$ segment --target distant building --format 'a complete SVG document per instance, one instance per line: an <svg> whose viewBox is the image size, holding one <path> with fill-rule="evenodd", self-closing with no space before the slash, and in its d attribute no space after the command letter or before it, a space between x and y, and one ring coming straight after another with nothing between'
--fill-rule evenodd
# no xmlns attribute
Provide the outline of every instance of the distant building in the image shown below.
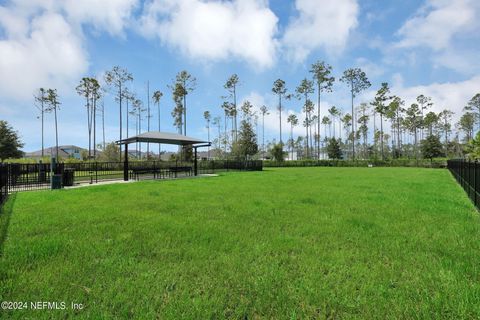
<svg viewBox="0 0 480 320"><path fill-rule="evenodd" d="M286 158L284 159L287 161L293 161L298 160L298 156L297 151L292 151L294 152L288 152L288 154Z"/></svg>
<svg viewBox="0 0 480 320"><path fill-rule="evenodd" d="M67 158L82 159L81 155L82 151L88 152L88 150L77 146L71 145L64 145L59 147L58 152L58 156L62 158ZM42 154L42 150L31 152L26 152L25 155L26 158L41 158ZM52 155L56 155L56 147L51 147L43 149L44 156L51 157Z"/></svg>
<svg viewBox="0 0 480 320"><path fill-rule="evenodd" d="M285 158L286 161L292 161L301 160L303 159L303 155L298 153L297 151L292 151L294 152L289 151L287 156ZM329 160L328 155L327 153L322 151L321 153L320 151L319 158L321 160ZM316 151L313 155L312 153L312 159L316 160L317 158L317 154Z"/></svg>
<svg viewBox="0 0 480 320"><path fill-rule="evenodd" d="M80 160L82 159L82 154L88 154L88 149L83 148L73 145L64 145L59 147L59 151L58 153L59 157L64 159L68 158L72 158ZM145 151L141 151L133 149L129 149L128 153L130 158L137 159L147 159L147 154ZM177 155L177 152L162 151L161 160L166 161L170 161L172 156ZM29 152L24 153L26 158L41 158L42 154L42 149L37 151ZM44 157L50 157L56 154L56 148L54 147L44 148ZM207 159L208 155L208 151L202 151L198 150L198 159ZM158 159L158 154L150 150L150 155L153 161L154 160ZM103 152L97 149L97 157ZM93 149L92 151L92 157L93 155Z"/></svg>

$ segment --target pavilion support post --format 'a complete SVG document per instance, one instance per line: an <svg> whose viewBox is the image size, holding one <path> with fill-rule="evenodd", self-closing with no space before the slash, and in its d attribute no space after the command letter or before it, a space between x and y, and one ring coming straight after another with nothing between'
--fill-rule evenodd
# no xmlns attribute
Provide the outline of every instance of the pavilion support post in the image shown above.
<svg viewBox="0 0 480 320"><path fill-rule="evenodd" d="M197 176L198 174L198 169L197 152L197 147L194 147L194 175Z"/></svg>
<svg viewBox="0 0 480 320"><path fill-rule="evenodd" d="M128 181L129 180L128 171L128 143L126 143L125 146L124 167L124 181Z"/></svg>

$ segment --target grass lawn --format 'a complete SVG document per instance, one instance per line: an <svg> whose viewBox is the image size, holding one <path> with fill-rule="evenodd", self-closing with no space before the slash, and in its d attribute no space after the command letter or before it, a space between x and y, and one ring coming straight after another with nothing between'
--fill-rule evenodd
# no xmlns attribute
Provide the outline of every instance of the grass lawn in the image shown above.
<svg viewBox="0 0 480 320"><path fill-rule="evenodd" d="M65 301L68 310L0 310L0 318L63 318L73 315L85 318L189 319L224 318L402 318L480 318L480 222L478 213L447 170L403 168L288 168L242 173L226 173L219 177L171 181L152 181L66 190L20 193L8 202L0 222L0 301ZM70 309L71 302L84 304L78 312Z"/></svg>

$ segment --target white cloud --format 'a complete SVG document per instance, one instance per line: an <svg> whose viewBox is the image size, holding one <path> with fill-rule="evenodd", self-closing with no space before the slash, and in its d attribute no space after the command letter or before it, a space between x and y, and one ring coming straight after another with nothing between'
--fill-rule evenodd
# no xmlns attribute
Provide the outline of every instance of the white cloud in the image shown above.
<svg viewBox="0 0 480 320"><path fill-rule="evenodd" d="M475 46L479 39L478 32L480 25L480 2L476 0L428 0L426 4L419 9L413 17L407 20L397 33L399 40L391 46L391 50L386 50L387 54L402 53L411 65L415 64L420 56L415 53L420 47L431 51L422 52L436 68L442 67L450 69L462 74L471 76L477 73L480 69ZM393 60L404 60L396 56ZM404 50L398 52L398 48Z"/></svg>
<svg viewBox="0 0 480 320"><path fill-rule="evenodd" d="M35 89L41 86L50 86L61 87L73 77L77 77L87 70L88 64L85 51L80 38L74 32L63 16L56 13L45 12L27 21L28 17L17 16L12 18L11 24L6 28L9 36L4 40L0 40L0 93L5 96L16 98L30 98ZM23 32L11 31L14 25L20 25Z"/></svg>
<svg viewBox="0 0 480 320"><path fill-rule="evenodd" d="M381 76L385 74L385 69L380 64L376 63L373 62L366 58L362 57L356 59L356 61L355 65L359 67L364 71L365 71L368 77L371 78L376 78Z"/></svg>
<svg viewBox="0 0 480 320"><path fill-rule="evenodd" d="M4 10L8 9L10 13L14 10L16 14L31 15L38 15L45 11L54 12L64 15L67 21L73 25L91 25L99 31L105 31L113 35L120 34L128 23L132 14L133 9L137 6L138 0L78 0L11 0L9 7L5 6ZM9 16L2 16L3 19Z"/></svg>
<svg viewBox="0 0 480 320"><path fill-rule="evenodd" d="M480 71L480 62L478 58L478 52L474 50L460 50L456 48L451 48L433 57L433 66L436 68L441 67L445 67L458 72L462 74L469 75L477 75Z"/></svg>
<svg viewBox="0 0 480 320"><path fill-rule="evenodd" d="M436 112L440 112L444 109L448 109L456 113L456 118L458 118L461 114L464 107L473 96L480 91L480 76L476 76L464 81L456 82L434 83L427 85L407 87L403 87L403 81L397 77L397 84L391 88L392 93L397 95L406 101L406 107L410 106L410 104L415 102L416 97L421 94L431 97L434 104L432 110Z"/></svg>
<svg viewBox="0 0 480 320"><path fill-rule="evenodd" d="M303 62L312 51L317 49L322 48L331 53L335 53L343 50L351 32L359 24L357 19L359 8L356 0L323 0L320 5L318 0L296 0L295 7L299 15L290 22L285 31L282 41L287 51L290 58L298 62Z"/></svg>
<svg viewBox="0 0 480 320"><path fill-rule="evenodd" d="M60 90L72 87L79 78L89 70L88 54L84 45L84 37L82 26L91 25L97 30L104 30L112 34L121 34L128 21L137 0L104 0L100 1L90 0L79 1L73 0L14 0L0 8L0 41L0 93L4 98L17 99L31 99L34 91L39 87L54 87Z"/></svg>
<svg viewBox="0 0 480 320"><path fill-rule="evenodd" d="M0 115L1 113L3 117L9 116L13 116L17 114L16 110L12 108L10 108L5 105L0 104ZM2 120L4 120L3 118Z"/></svg>
<svg viewBox="0 0 480 320"><path fill-rule="evenodd" d="M140 32L146 36L159 38L162 42L179 50L185 55L193 59L210 60L225 60L229 58L238 58L246 61L257 67L264 68L270 67L274 64L277 44L274 37L277 31L277 25L278 19L270 9L265 1L258 0L208 1L194 0L154 0L146 5L143 15L140 20Z"/></svg>
<svg viewBox="0 0 480 320"><path fill-rule="evenodd" d="M80 0L66 0L61 2L64 9L68 17L72 22L80 24L92 24L97 30L106 31L112 35L117 35L122 33L131 16L132 11L137 4L137 0Z"/></svg>
<svg viewBox="0 0 480 320"><path fill-rule="evenodd" d="M415 16L405 22L398 32L401 39L397 46L400 47L409 47L424 46L429 47L435 50L441 50L449 47L453 37L458 34L472 31L477 23L479 7L477 0L429 0L427 4L418 11Z"/></svg>

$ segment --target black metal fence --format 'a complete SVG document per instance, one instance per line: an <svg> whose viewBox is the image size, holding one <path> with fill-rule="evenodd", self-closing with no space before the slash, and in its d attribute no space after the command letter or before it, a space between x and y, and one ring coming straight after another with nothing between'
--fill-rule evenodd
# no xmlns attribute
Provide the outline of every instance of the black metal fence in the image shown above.
<svg viewBox="0 0 480 320"><path fill-rule="evenodd" d="M460 159L453 160L448 160L447 162L448 168L460 185L461 185L477 208L480 208L480 163L476 161L472 161Z"/></svg>
<svg viewBox="0 0 480 320"><path fill-rule="evenodd" d="M7 182L8 176L8 167L5 165L0 163L0 205L2 205L6 199L6 198L8 194L8 186Z"/></svg>
<svg viewBox="0 0 480 320"><path fill-rule="evenodd" d="M6 181L7 192L29 190L33 190L46 189L50 188L52 174L61 174L63 171L63 164L58 164L54 172L52 172L50 164L34 164L12 163L3 164L4 169L2 175L2 179Z"/></svg>
<svg viewBox="0 0 480 320"><path fill-rule="evenodd" d="M5 200L8 193L20 191L50 189L52 174L61 174L63 177L63 186L82 183L95 183L112 180L123 180L124 176L124 162L80 162L78 163L58 163L53 173L50 164L26 164L12 163L0 164L0 204ZM129 174L129 178L137 180L146 179L178 178L184 176L190 176L194 174L194 162L167 161L132 161L128 163ZM254 170L262 170L263 166L261 161L205 160L197 162L197 170L199 174L211 174L223 171Z"/></svg>

